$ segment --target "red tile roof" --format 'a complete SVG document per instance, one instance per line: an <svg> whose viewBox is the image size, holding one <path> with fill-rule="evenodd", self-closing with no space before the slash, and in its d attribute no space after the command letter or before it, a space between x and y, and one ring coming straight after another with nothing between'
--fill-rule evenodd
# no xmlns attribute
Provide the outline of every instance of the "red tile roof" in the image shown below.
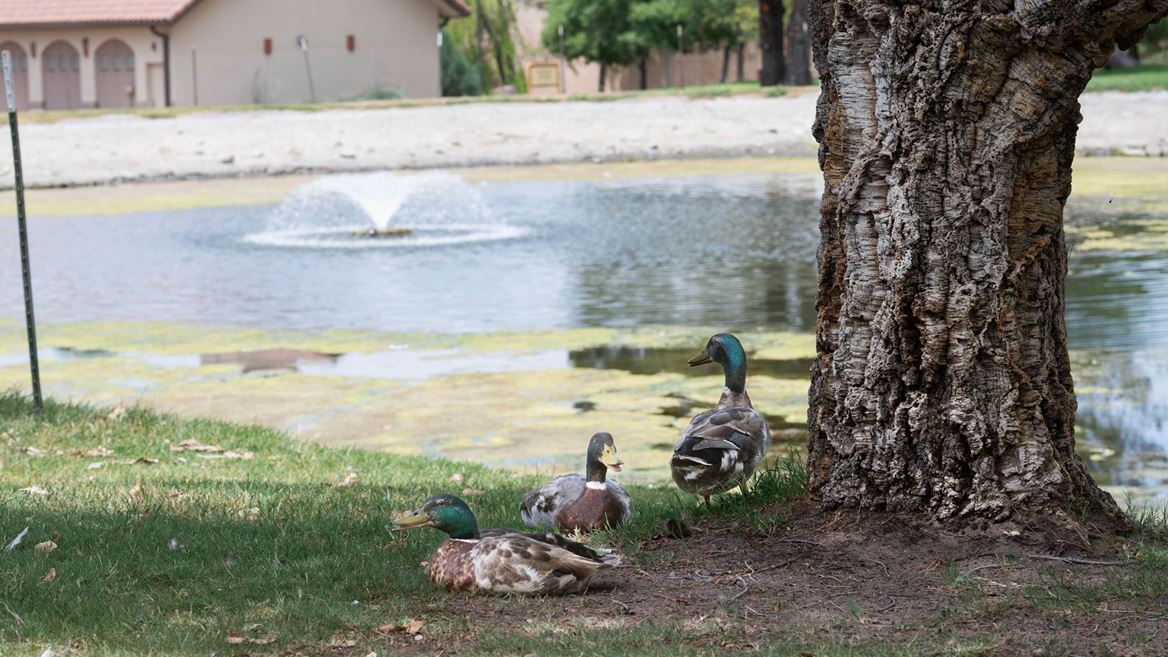
<svg viewBox="0 0 1168 657"><path fill-rule="evenodd" d="M0 4L0 26L17 27L112 24L155 24L172 22L199 0L3 0Z"/></svg>
<svg viewBox="0 0 1168 657"><path fill-rule="evenodd" d="M161 24L174 22L200 0L1 0L0 5L0 27L29 27L75 25L92 25ZM470 15L470 10L463 0L434 0L442 15L450 17L463 17Z"/></svg>

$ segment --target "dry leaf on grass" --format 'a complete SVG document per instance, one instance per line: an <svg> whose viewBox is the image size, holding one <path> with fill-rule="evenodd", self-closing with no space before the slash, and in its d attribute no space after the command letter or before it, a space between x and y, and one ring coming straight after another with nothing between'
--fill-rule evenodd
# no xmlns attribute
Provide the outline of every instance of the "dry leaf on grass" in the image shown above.
<svg viewBox="0 0 1168 657"><path fill-rule="evenodd" d="M196 439L189 439L180 442L177 446L172 446L170 451L181 452L186 451L204 453L221 453L227 451L225 448L211 444L205 444Z"/></svg>
<svg viewBox="0 0 1168 657"><path fill-rule="evenodd" d="M420 633L425 624L422 620L412 619L403 624L387 624L377 627L375 631L382 634L386 634L402 632L408 634L415 635Z"/></svg>
<svg viewBox="0 0 1168 657"><path fill-rule="evenodd" d="M114 455L114 451L103 446L99 446L84 452L84 456L91 457L108 457Z"/></svg>
<svg viewBox="0 0 1168 657"><path fill-rule="evenodd" d="M160 460L156 458L146 457L138 457L140 458L133 459L121 460L116 463L126 465L144 464L147 465L159 464Z"/></svg>
<svg viewBox="0 0 1168 657"><path fill-rule="evenodd" d="M58 545L54 541L48 540L50 541L44 541L35 545L34 549L39 553L43 554L47 554L57 549Z"/></svg>
<svg viewBox="0 0 1168 657"><path fill-rule="evenodd" d="M128 495L133 498L136 498L140 496L142 489L142 482L138 479L128 492Z"/></svg>
<svg viewBox="0 0 1168 657"><path fill-rule="evenodd" d="M484 491L480 489L472 488L464 488L462 491L462 495L471 497L480 495L484 493Z"/></svg>
<svg viewBox="0 0 1168 657"><path fill-rule="evenodd" d="M126 416L127 410L123 407L120 406L113 409L107 416L108 419L116 421L121 419Z"/></svg>
<svg viewBox="0 0 1168 657"><path fill-rule="evenodd" d="M464 477L462 473L456 473L450 476L450 481L456 483L460 483L463 481Z"/></svg>
<svg viewBox="0 0 1168 657"><path fill-rule="evenodd" d="M45 451L38 448L31 446L29 446L24 448L23 452L31 456L42 456L46 454Z"/></svg>
<svg viewBox="0 0 1168 657"><path fill-rule="evenodd" d="M355 473L349 473L344 480L334 486L343 488L353 486L358 480L358 475Z"/></svg>
<svg viewBox="0 0 1168 657"><path fill-rule="evenodd" d="M57 575L55 567L49 569L45 575L41 578L41 582L48 583L54 581Z"/></svg>
<svg viewBox="0 0 1168 657"><path fill-rule="evenodd" d="M222 453L199 453L195 455L199 458L208 459L231 459L252 460L255 458L255 454L249 451L245 452L227 451Z"/></svg>
<svg viewBox="0 0 1168 657"><path fill-rule="evenodd" d="M49 493L49 491L42 487L36 485L32 485L24 488L19 489L19 491L30 495L41 496L47 496Z"/></svg>

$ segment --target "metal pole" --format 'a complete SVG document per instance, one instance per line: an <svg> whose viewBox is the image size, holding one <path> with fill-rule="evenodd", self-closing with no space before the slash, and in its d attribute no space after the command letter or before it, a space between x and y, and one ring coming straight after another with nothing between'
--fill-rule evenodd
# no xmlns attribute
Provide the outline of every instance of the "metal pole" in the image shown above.
<svg viewBox="0 0 1168 657"><path fill-rule="evenodd" d="M676 29L678 45L678 74L681 88L685 89L684 68L682 58L684 54L684 29L682 24L677 24Z"/></svg>
<svg viewBox="0 0 1168 657"><path fill-rule="evenodd" d="M297 43L303 54L305 65L307 78L310 94L311 103L316 103L317 100L309 58L309 43L306 35L301 34L296 37Z"/></svg>
<svg viewBox="0 0 1168 657"><path fill-rule="evenodd" d="M24 197L24 190L13 79L11 54L7 50L0 53L0 62L2 66L12 145L19 237L23 277L23 286L33 394L35 408L39 411L43 409L43 402L40 383L31 277Z"/></svg>

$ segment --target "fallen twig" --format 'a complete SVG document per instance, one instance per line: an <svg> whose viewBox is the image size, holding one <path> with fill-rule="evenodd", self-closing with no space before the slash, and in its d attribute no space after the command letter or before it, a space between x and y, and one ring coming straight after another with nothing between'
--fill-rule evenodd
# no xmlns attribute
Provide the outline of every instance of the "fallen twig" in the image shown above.
<svg viewBox="0 0 1168 657"><path fill-rule="evenodd" d="M626 604L614 598L610 600L615 604L621 607L623 611L623 613L627 614L631 614L633 613L630 607Z"/></svg>
<svg viewBox="0 0 1168 657"><path fill-rule="evenodd" d="M734 601L736 600L749 591L749 587L743 577L739 576L736 581L744 588L732 597L727 600L729 601Z"/></svg>
<svg viewBox="0 0 1168 657"><path fill-rule="evenodd" d="M1063 557L1051 555L1027 555L1033 559L1056 561L1082 565L1111 566L1117 566L1130 565L1136 562L1130 560L1110 561L1085 559L1069 557Z"/></svg>

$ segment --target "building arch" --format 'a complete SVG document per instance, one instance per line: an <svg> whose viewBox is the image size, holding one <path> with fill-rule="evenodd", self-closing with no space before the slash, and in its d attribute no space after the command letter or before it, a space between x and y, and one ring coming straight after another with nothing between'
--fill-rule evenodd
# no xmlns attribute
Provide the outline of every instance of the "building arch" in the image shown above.
<svg viewBox="0 0 1168 657"><path fill-rule="evenodd" d="M51 43L41 54L43 95L45 109L74 109L81 107L80 58L80 54L74 46L62 39Z"/></svg>
<svg viewBox="0 0 1168 657"><path fill-rule="evenodd" d="M95 52L96 106L104 108L131 107L135 105L135 68L137 64L133 49L121 39L111 38L100 45Z"/></svg>
<svg viewBox="0 0 1168 657"><path fill-rule="evenodd" d="M22 111L29 108L29 76L28 72L29 60L27 53L20 45L12 41L0 42L0 51L8 50L11 54L13 70L13 80L15 88L15 98L17 110ZM4 109L7 110L6 103L0 100L0 105L4 105Z"/></svg>

